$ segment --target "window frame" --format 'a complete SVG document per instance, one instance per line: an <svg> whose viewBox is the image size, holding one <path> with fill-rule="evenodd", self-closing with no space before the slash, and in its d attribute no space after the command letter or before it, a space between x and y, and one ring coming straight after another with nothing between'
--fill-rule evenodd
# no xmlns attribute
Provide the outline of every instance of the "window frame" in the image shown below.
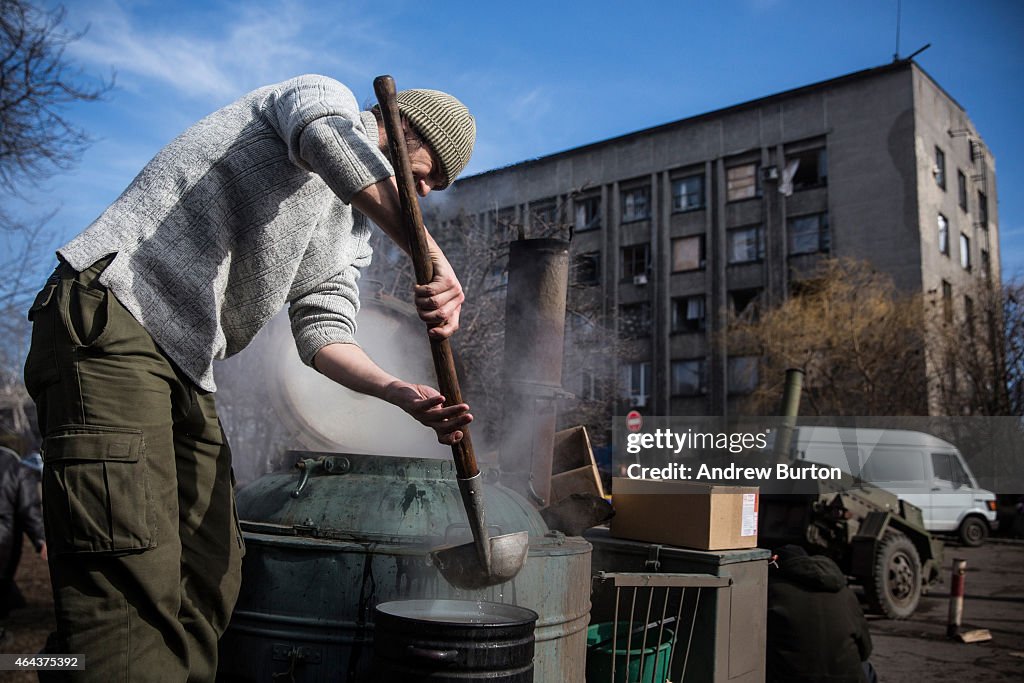
<svg viewBox="0 0 1024 683"><path fill-rule="evenodd" d="M620 282L632 282L634 278L640 275L650 277L652 264L651 261L651 250L649 242L620 246L619 261L620 266L619 268ZM632 272L627 275L626 268L627 261L626 254L626 250L633 250L643 248L643 268L642 272ZM635 267L636 258L632 256L629 260L631 267Z"/></svg>
<svg viewBox="0 0 1024 683"><path fill-rule="evenodd" d="M726 230L726 241L727 265L738 265L763 262L765 255L765 245L764 226L760 224L731 228ZM736 245L733 240L734 236L741 232L747 231L753 231L755 234L756 244L754 249L755 253L755 258L734 259Z"/></svg>
<svg viewBox="0 0 1024 683"><path fill-rule="evenodd" d="M726 182L726 202L732 202L743 201L760 198L762 194L760 174L761 163L757 161L735 164L730 166L725 169ZM748 168L752 166L752 174L746 174L738 178L732 177L732 174L740 169ZM736 181L752 178L754 182L750 185L745 184L737 186ZM752 194L746 194L745 189L751 186L754 188ZM742 195L737 194L740 187L745 191Z"/></svg>
<svg viewBox="0 0 1024 683"><path fill-rule="evenodd" d="M828 217L828 211L787 217L787 253L791 256L804 254L827 253L831 252L831 230ZM794 229L795 225L800 222L808 221L811 218L815 223L814 235L816 244L814 248L804 248L797 250L794 245L794 237L797 233ZM807 239L811 237L810 231L805 231Z"/></svg>
<svg viewBox="0 0 1024 683"><path fill-rule="evenodd" d="M944 214L938 212L937 217L938 243L939 253L949 257L950 252L949 222Z"/></svg>
<svg viewBox="0 0 1024 683"><path fill-rule="evenodd" d="M675 297L671 298L671 312L670 331L674 334L699 334L705 332L707 328L707 297L704 293ZM700 301L700 315L696 318L689 318L689 305L690 301ZM692 323L689 321L697 321Z"/></svg>
<svg viewBox="0 0 1024 683"><path fill-rule="evenodd" d="M672 202L672 213L682 213L700 210L706 208L706 188L705 173L699 173L676 177L671 180ZM684 193L677 192L678 188L685 186L688 181L697 181L699 185L699 192L695 193L688 191ZM690 197L697 196L697 203L680 206L677 200L681 197Z"/></svg>
<svg viewBox="0 0 1024 683"><path fill-rule="evenodd" d="M620 192L621 207L620 220L623 224L646 220L650 220L652 213L652 196L650 184L623 188ZM627 213L627 209L630 205L626 197L636 195L643 195L645 204L643 214L633 213Z"/></svg>
<svg viewBox="0 0 1024 683"><path fill-rule="evenodd" d="M697 235L687 235L671 238L671 273L680 273L691 272L701 270L706 267L706 236L702 233ZM697 240L699 252L699 255L696 266L692 267L678 268L677 263L681 260L677 260L677 245L691 240Z"/></svg>
<svg viewBox="0 0 1024 683"><path fill-rule="evenodd" d="M574 232L587 232L601 229L603 226L601 207L601 196L596 194L578 198L574 202ZM579 221L580 217L580 210L584 209L584 219L588 213L587 209L592 206L594 209L593 214L585 224L581 226Z"/></svg>

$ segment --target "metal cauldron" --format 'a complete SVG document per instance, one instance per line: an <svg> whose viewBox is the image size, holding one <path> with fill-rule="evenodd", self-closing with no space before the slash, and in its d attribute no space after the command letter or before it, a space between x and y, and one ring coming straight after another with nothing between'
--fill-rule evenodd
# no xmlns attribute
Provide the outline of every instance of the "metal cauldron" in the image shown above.
<svg viewBox="0 0 1024 683"><path fill-rule="evenodd" d="M583 683L590 600L590 544L581 538L549 532L538 512L523 497L495 482L496 472L485 470L487 518L500 532L526 530L530 536L529 553L522 572L506 584L473 591L453 589L431 564L430 550L446 539L456 543L465 530L465 516L451 461L351 454L293 453L292 458L321 463L305 470L267 475L238 491L238 506L246 547L240 596L230 626L221 641L219 681L262 681L277 673L289 673L296 682L376 681L371 669L376 638L374 607L381 602L416 599L448 599L496 602L537 611L535 680Z"/></svg>

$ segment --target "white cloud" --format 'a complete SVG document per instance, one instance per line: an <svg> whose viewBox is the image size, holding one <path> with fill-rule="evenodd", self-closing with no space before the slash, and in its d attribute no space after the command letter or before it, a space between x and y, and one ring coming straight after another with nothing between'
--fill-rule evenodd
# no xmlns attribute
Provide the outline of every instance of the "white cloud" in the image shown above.
<svg viewBox="0 0 1024 683"><path fill-rule="evenodd" d="M210 15L203 15L204 25L185 15L177 24L151 27L122 0L106 0L73 14L72 19L90 26L84 37L68 46L74 59L117 70L119 87L137 91L157 83L186 96L221 103L254 87L318 69L328 70L340 78L365 78L372 73L363 55L369 46L385 51L391 46L375 37L381 34L372 25L352 17L342 25L330 10L320 6L312 10L299 0L264 5L251 3L220 7L217 16L230 16L230 22L217 23L210 21ZM332 30L333 26L343 27L346 37L340 41Z"/></svg>

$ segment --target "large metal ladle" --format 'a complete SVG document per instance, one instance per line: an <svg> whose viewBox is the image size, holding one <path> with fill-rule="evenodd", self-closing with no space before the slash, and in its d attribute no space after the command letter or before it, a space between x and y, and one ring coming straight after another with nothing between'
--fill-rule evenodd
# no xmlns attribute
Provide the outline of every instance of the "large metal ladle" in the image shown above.
<svg viewBox="0 0 1024 683"><path fill-rule="evenodd" d="M438 548L432 552L435 565L447 581L458 588L476 589L503 583L513 578L521 569L528 551L528 532L520 532L489 537L484 512L482 483L468 428L462 427L463 438L452 446L458 483L474 543ZM433 279L433 266L428 254L426 234L415 190L414 181L397 103L395 83L391 76L384 75L374 79L374 89L378 99L397 181L404 225L418 283L427 284ZM429 339L440 392L445 397L446 405L460 404L462 398L451 349L447 339Z"/></svg>

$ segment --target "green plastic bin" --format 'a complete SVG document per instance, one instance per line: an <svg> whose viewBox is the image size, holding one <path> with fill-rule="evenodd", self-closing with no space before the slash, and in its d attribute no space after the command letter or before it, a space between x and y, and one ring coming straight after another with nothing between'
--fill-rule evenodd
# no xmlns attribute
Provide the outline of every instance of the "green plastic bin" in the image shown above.
<svg viewBox="0 0 1024 683"><path fill-rule="evenodd" d="M614 625L610 623L601 623L588 626L586 678L587 683L665 683L668 677L673 635L673 631L667 627L660 629L661 640L658 644L659 627L649 628L646 634L646 648L642 649L644 633L633 633L631 641L629 635L630 627L629 623L620 623L614 651L611 638ZM612 675L613 659L616 670L613 682ZM643 662L643 679L639 679ZM627 653L627 640L630 648Z"/></svg>

